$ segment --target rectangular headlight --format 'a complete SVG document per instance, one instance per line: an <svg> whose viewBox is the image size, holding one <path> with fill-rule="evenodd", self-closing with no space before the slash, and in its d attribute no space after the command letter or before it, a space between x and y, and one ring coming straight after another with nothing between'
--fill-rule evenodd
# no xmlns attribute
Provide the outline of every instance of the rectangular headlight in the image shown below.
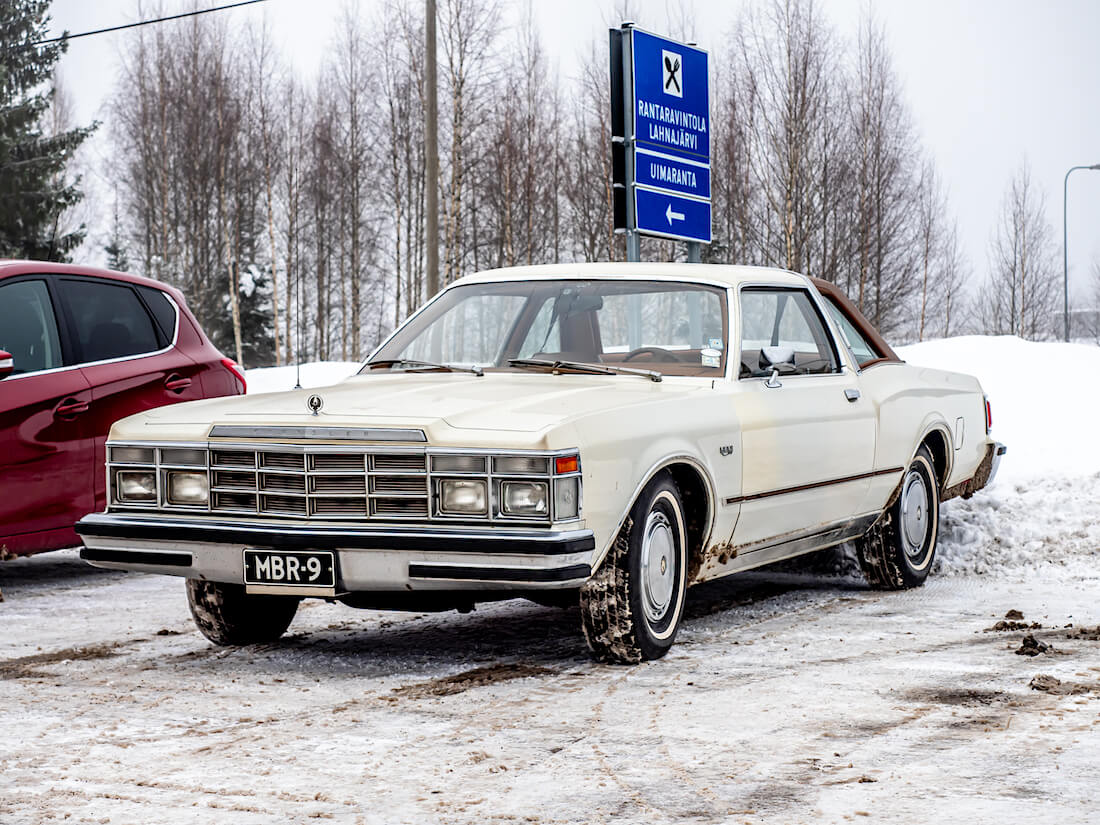
<svg viewBox="0 0 1100 825"><path fill-rule="evenodd" d="M116 497L119 502L130 503L156 503L157 499L156 478L154 472L136 471L118 471L116 477Z"/></svg>
<svg viewBox="0 0 1100 825"><path fill-rule="evenodd" d="M548 486L546 482L531 482L505 481L501 484L501 495L502 511L505 515L518 516L529 516L546 517L549 512L549 503Z"/></svg>
<svg viewBox="0 0 1100 825"><path fill-rule="evenodd" d="M486 457L480 456L453 454L442 454L431 456L432 472L477 473L484 473L486 468Z"/></svg>
<svg viewBox="0 0 1100 825"><path fill-rule="evenodd" d="M545 475L547 471L547 457L521 456L501 456L494 459L494 472L505 475L521 475L538 474Z"/></svg>
<svg viewBox="0 0 1100 825"><path fill-rule="evenodd" d="M556 520L566 520L575 518L579 515L580 495L580 479L576 477L561 479L556 479L554 483L554 503Z"/></svg>
<svg viewBox="0 0 1100 825"><path fill-rule="evenodd" d="M160 454L162 464L171 465L181 465L202 466L206 466L206 450L200 449L170 448L172 449L161 449Z"/></svg>
<svg viewBox="0 0 1100 825"><path fill-rule="evenodd" d="M464 479L442 479L440 483L440 493L439 508L441 513L448 515L487 515L487 493L486 482L482 480Z"/></svg>
<svg viewBox="0 0 1100 825"><path fill-rule="evenodd" d="M168 491L167 502L174 505L197 506L205 506L209 498L209 487L207 474L195 472L169 472L167 476L168 482L167 487Z"/></svg>
<svg viewBox="0 0 1100 825"><path fill-rule="evenodd" d="M134 447L111 447L110 452L110 461L116 463L139 464L154 464L154 451L152 448Z"/></svg>

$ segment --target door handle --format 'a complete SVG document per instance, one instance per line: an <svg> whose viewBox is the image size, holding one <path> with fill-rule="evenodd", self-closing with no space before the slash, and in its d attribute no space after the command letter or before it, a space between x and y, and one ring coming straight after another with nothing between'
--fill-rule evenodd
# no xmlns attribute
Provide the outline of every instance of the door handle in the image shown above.
<svg viewBox="0 0 1100 825"><path fill-rule="evenodd" d="M861 392L857 389L849 388L844 391L846 397L849 402L853 402L857 401L861 396Z"/></svg>
<svg viewBox="0 0 1100 825"><path fill-rule="evenodd" d="M80 401L75 398L67 398L55 409L55 416L63 418L70 417L86 412L89 408L89 403Z"/></svg>
<svg viewBox="0 0 1100 825"><path fill-rule="evenodd" d="M185 389L191 386L192 382L190 378L181 377L177 374L171 374L165 382L165 388L176 393L180 393Z"/></svg>

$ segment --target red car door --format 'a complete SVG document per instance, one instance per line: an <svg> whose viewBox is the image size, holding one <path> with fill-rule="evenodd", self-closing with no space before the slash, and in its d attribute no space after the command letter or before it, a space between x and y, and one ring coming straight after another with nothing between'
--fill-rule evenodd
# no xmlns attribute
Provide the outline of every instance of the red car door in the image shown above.
<svg viewBox="0 0 1100 825"><path fill-rule="evenodd" d="M199 374L203 368L175 346L177 313L158 290L144 290L126 282L62 276L57 282L69 317L83 374L91 388L90 422L95 431L94 462L99 469L105 466L105 441L111 425L119 419L156 407L204 397ZM95 509L102 509L105 503L106 479L101 472L95 483ZM164 301L171 311L167 312L153 300Z"/></svg>
<svg viewBox="0 0 1100 825"><path fill-rule="evenodd" d="M71 525L93 508L93 448L88 413L92 398L88 382L61 347L64 341L47 278L23 278L0 281L0 349L13 355L13 373L0 382L0 469L3 491L0 497L0 546L11 553L22 554L59 546L81 544Z"/></svg>

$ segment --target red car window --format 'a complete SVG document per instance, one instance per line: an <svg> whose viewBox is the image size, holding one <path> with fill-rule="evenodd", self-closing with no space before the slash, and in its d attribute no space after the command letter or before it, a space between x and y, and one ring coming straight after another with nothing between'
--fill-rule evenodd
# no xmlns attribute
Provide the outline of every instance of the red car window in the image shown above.
<svg viewBox="0 0 1100 825"><path fill-rule="evenodd" d="M163 335L165 343L170 343L175 339L177 316L176 309L165 293L159 290L139 285L138 289L144 299Z"/></svg>
<svg viewBox="0 0 1100 825"><path fill-rule="evenodd" d="M134 291L127 285L65 279L63 286L68 296L76 334L80 345L81 361L87 363L152 352L162 348L151 317Z"/></svg>
<svg viewBox="0 0 1100 825"><path fill-rule="evenodd" d="M62 366L63 362L56 321L45 282L38 280L26 280L0 286L0 349L11 354L13 358L13 374L35 372Z"/></svg>

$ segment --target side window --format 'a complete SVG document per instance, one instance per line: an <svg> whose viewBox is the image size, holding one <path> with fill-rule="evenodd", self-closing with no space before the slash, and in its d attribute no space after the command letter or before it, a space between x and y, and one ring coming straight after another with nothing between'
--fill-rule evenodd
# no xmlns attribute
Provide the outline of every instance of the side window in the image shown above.
<svg viewBox="0 0 1100 825"><path fill-rule="evenodd" d="M740 377L756 377L769 375L775 366L784 374L817 374L836 372L837 362L833 347L823 322L808 294L801 290L786 290L749 287L741 292L741 314L742 336Z"/></svg>
<svg viewBox="0 0 1100 825"><path fill-rule="evenodd" d="M45 282L40 280L27 280L0 286L0 348L13 356L13 374L36 372L62 366L63 362L60 348L57 324Z"/></svg>
<svg viewBox="0 0 1100 825"><path fill-rule="evenodd" d="M883 357L866 339L857 329L848 317L830 298L826 297L825 302L830 315L836 324L857 361L861 367L870 362Z"/></svg>
<svg viewBox="0 0 1100 825"><path fill-rule="evenodd" d="M176 310L166 293L150 287L140 286L138 288L144 298L147 305L153 314L155 320L162 334L162 342L171 343L175 338L177 318Z"/></svg>
<svg viewBox="0 0 1100 825"><path fill-rule="evenodd" d="M103 282L64 280L62 284L73 320L83 362L93 362L153 352L160 348L153 321L133 289L127 285Z"/></svg>

